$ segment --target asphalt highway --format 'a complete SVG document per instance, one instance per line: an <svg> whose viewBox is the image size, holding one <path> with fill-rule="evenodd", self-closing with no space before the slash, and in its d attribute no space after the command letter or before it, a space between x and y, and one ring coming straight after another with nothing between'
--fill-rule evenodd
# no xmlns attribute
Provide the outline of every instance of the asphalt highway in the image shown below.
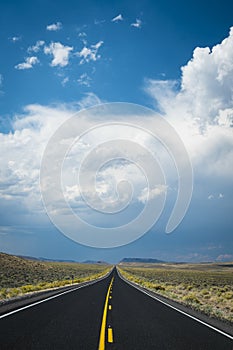
<svg viewBox="0 0 233 350"><path fill-rule="evenodd" d="M88 350L152 350L156 349L163 350L171 349L184 350L205 350L210 349L233 350L233 340L225 335L220 333L193 319L155 300L122 280L114 269L109 276L100 281L66 293L54 298L42 300L29 307L13 310L13 313L5 313L0 316L0 349L45 350L49 349Z"/></svg>

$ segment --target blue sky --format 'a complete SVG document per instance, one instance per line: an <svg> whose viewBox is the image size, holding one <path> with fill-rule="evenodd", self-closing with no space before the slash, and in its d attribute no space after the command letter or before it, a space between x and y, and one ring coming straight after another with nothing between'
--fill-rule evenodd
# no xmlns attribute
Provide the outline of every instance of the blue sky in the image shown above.
<svg viewBox="0 0 233 350"><path fill-rule="evenodd" d="M232 93L233 73L233 33L229 34L232 24L232 2L225 1L208 3L201 1L155 1L66 1L33 1L0 1L0 43L1 47L0 68L0 141L1 145L0 206L0 250L18 254L77 260L96 259L116 261L126 256L154 257L166 260L198 261L209 260L233 260L232 183L233 140L232 129L233 101ZM44 146L60 124L70 115L82 108L89 107L103 102L126 102L140 104L162 114L174 127L184 143L192 161L194 174L194 189L189 209L182 222L172 234L166 236L164 232L169 211L174 203L173 192L175 185L168 180L168 191L171 195L170 201L158 222L150 231L138 240L123 247L104 249L86 247L68 239L55 228L43 210L38 185L41 158ZM124 174L132 174L132 168L121 165L120 170L115 166L116 175L124 168ZM68 194L73 201L73 193L70 185ZM109 225L109 219L103 218L103 225ZM134 208L136 213L142 202ZM105 168L105 177L110 173Z"/></svg>

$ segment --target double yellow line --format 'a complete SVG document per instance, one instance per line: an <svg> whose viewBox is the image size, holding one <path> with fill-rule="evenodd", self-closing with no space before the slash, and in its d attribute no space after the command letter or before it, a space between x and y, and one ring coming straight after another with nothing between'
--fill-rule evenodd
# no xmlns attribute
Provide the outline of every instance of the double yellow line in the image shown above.
<svg viewBox="0 0 233 350"><path fill-rule="evenodd" d="M105 348L105 337L106 329L107 313L108 309L111 310L113 306L109 305L109 299L112 288L114 277L113 277L110 282L106 297L103 314L101 328L100 334L99 345L98 350L104 350ZM113 331L111 327L109 325L108 330L108 341L109 343L113 343Z"/></svg>

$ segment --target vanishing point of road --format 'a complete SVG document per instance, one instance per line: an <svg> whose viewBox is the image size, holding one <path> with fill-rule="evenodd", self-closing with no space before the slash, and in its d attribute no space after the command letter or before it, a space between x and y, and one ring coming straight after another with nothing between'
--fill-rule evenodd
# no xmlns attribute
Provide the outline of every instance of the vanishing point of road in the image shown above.
<svg viewBox="0 0 233 350"><path fill-rule="evenodd" d="M23 306L11 307L10 311L0 311L0 349L45 350L57 350L61 349L76 350L164 350L170 349L185 350L216 350L233 350L233 336L207 326L205 322L201 322L149 296L126 282L118 274L115 268L109 275L99 281L62 292L52 296L45 296L38 301L29 301Z"/></svg>

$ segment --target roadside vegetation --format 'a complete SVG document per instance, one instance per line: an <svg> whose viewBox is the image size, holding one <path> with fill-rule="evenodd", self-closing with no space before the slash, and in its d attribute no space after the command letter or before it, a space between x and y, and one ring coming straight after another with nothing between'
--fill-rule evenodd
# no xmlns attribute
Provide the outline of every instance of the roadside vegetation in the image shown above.
<svg viewBox="0 0 233 350"><path fill-rule="evenodd" d="M148 263L148 267L144 266L118 266L121 274L127 279L155 292L160 295L176 301L194 309L203 312L211 317L215 317L222 320L233 322L233 263L217 263L215 264L156 264L156 266Z"/></svg>
<svg viewBox="0 0 233 350"><path fill-rule="evenodd" d="M111 269L111 266L103 264L87 264L58 262L47 262L34 260L30 260L8 254L0 253L0 300L2 300L18 296L28 293L42 290L65 286L74 283L79 283L95 279L104 275Z"/></svg>

